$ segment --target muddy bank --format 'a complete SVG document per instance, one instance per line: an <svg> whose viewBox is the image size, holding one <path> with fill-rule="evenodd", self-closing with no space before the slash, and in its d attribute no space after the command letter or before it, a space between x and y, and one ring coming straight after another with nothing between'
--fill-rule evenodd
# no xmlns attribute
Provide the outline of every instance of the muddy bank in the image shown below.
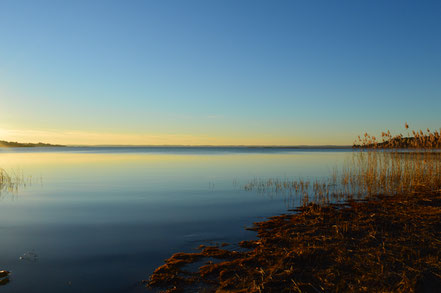
<svg viewBox="0 0 441 293"><path fill-rule="evenodd" d="M147 286L169 292L191 292L195 291L216 292L331 292L350 291L439 292L441 285L441 192L421 192L416 193L392 196L379 196L363 201L350 201L344 204L320 206L315 204L310 204L297 210L292 214L279 215L263 222L255 223L252 229L258 233L258 239L254 241L244 241L240 243L245 251L235 251L217 247L202 247L199 253L178 253L167 259L164 265L156 269L147 282ZM198 264L198 269L189 269Z"/></svg>

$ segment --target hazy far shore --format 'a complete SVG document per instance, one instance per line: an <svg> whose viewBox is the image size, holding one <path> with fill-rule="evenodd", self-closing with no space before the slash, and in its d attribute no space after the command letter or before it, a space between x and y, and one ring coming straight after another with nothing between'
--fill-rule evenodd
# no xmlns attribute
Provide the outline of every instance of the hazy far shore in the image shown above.
<svg viewBox="0 0 441 293"><path fill-rule="evenodd" d="M40 143L22 143L16 142L0 141L0 147L65 147L64 145L60 145L44 143L38 142Z"/></svg>
<svg viewBox="0 0 441 293"><path fill-rule="evenodd" d="M126 145L122 144L118 145L64 145L44 143L22 143L16 142L0 141L0 147L63 147L82 148L80 147L89 148L98 148L102 147L115 148L179 148L196 148L194 149L203 148L209 149L212 148L231 148L254 149L351 149L353 146L345 145L295 145L291 146L275 145L132 145L128 144Z"/></svg>

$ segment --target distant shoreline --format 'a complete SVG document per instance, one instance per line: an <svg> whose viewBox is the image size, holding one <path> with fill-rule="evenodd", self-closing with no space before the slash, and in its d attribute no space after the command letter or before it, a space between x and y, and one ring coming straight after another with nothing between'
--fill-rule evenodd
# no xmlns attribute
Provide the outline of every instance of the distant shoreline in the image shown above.
<svg viewBox="0 0 441 293"><path fill-rule="evenodd" d="M255 145L67 145L67 147L102 147L117 148L121 147L122 148L126 147L135 148L232 148L255 149L314 149L352 149L352 146L323 145L313 146L305 145L293 146L261 145L263 146Z"/></svg>
<svg viewBox="0 0 441 293"><path fill-rule="evenodd" d="M352 146L341 145L297 145L293 146L273 145L64 145L44 143L41 142L37 143L27 143L0 141L0 147L27 147L31 148L36 147L61 147L84 148L181 148L208 149L213 148L250 149L352 149Z"/></svg>
<svg viewBox="0 0 441 293"><path fill-rule="evenodd" d="M65 145L59 145L44 143L38 142L40 143L22 143L16 142L0 141L0 148L5 147L3 148L14 147L25 147L23 148L30 147L65 147Z"/></svg>

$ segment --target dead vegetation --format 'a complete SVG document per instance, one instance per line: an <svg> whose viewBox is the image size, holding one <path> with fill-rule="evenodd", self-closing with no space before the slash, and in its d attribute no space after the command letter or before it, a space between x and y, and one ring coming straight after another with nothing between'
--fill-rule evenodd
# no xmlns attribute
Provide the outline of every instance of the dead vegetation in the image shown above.
<svg viewBox="0 0 441 293"><path fill-rule="evenodd" d="M9 283L10 281L9 277L10 273L10 272L5 270L1 270L0 273L0 286L3 286Z"/></svg>
<svg viewBox="0 0 441 293"><path fill-rule="evenodd" d="M441 153L431 150L405 152L396 149L379 151L375 148L368 148L368 151L354 152L352 159L342 170L337 170L325 181L282 180L255 181L245 187L249 190L269 190L288 191L301 197L303 205L292 213L277 216L263 222L255 223L252 229L257 232L258 240L240 242L240 246L249 250L234 251L217 247L203 247L199 253L176 253L153 273L146 285L169 292L383 292L437 292L441 286ZM210 261L196 270L189 270L189 264L218 258L216 262Z"/></svg>
<svg viewBox="0 0 441 293"><path fill-rule="evenodd" d="M312 202L322 204L327 204L333 202L343 202L349 199L359 199L380 194L392 195L410 193L422 186L431 190L441 189L441 152L428 150L424 151L412 152L397 150L377 150L371 149L367 151L355 151L340 169L334 169L329 177L318 179L280 179L276 178L264 179L254 179L244 186L245 190L273 196L281 195L285 197L290 207L294 207Z"/></svg>
<svg viewBox="0 0 441 293"><path fill-rule="evenodd" d="M426 131L420 130L412 130L410 133L409 126L406 122L405 124L405 128L408 132L406 137L402 134L392 135L389 130L381 133L381 138L377 138L376 136L370 135L366 133L362 136L358 136L358 139L354 142L353 147L356 148L362 148L391 149L395 148L428 149L441 149L441 127L438 132L438 130L432 131L427 127Z"/></svg>
<svg viewBox="0 0 441 293"><path fill-rule="evenodd" d="M241 246L251 250L243 252L226 250L215 247L206 247L197 253L176 253L155 271L148 282L148 286L161 287L167 292L191 292L203 289L207 292L337 292L342 291L375 292L432 292L441 286L441 196L439 192L433 193L422 192L407 195L381 196L364 201L349 201L345 204L321 206L313 203L298 209L297 213L278 216L257 224L251 229L258 233L258 240L240 242ZM186 271L185 266L203 258L217 258L223 261L216 263L208 263L195 272Z"/></svg>

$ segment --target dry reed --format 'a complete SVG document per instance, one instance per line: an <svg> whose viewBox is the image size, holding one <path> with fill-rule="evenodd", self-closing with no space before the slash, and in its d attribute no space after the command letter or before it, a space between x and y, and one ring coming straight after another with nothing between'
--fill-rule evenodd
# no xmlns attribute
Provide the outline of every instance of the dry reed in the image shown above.
<svg viewBox="0 0 441 293"><path fill-rule="evenodd" d="M305 205L312 201L319 204L364 198L381 194L395 195L397 194L418 192L423 189L427 191L436 191L441 189L441 153L438 149L440 145L440 132L427 130L427 135L421 135L422 131L416 131L413 138L404 137L400 135L392 136L389 131L383 133L383 137L388 139L377 143L375 136L371 136L366 133L360 144L355 145L356 149L340 169L335 168L327 178L310 180L306 179L254 179L244 186L245 190L271 195L278 194L286 194L291 206L297 206L302 203ZM408 128L407 122L404 127Z"/></svg>
<svg viewBox="0 0 441 293"><path fill-rule="evenodd" d="M392 136L389 131L383 134L384 140L377 143L376 138L366 134L351 157L341 169L335 169L328 178L312 180L254 179L244 189L266 193L285 193L302 201L303 205L293 214L281 215L259 223L255 223L252 229L258 233L258 240L240 242L240 246L250 250L244 251L231 251L215 247L203 247L200 253L178 253L169 258L164 265L155 270L147 284L152 287L159 287L169 292L193 291L216 292L418 292L435 292L441 288L441 159L439 131L433 133L428 130L426 135L421 131L415 132L414 138L407 138L401 135ZM186 265L210 258L221 259L218 263L209 262L197 271L186 270Z"/></svg>

